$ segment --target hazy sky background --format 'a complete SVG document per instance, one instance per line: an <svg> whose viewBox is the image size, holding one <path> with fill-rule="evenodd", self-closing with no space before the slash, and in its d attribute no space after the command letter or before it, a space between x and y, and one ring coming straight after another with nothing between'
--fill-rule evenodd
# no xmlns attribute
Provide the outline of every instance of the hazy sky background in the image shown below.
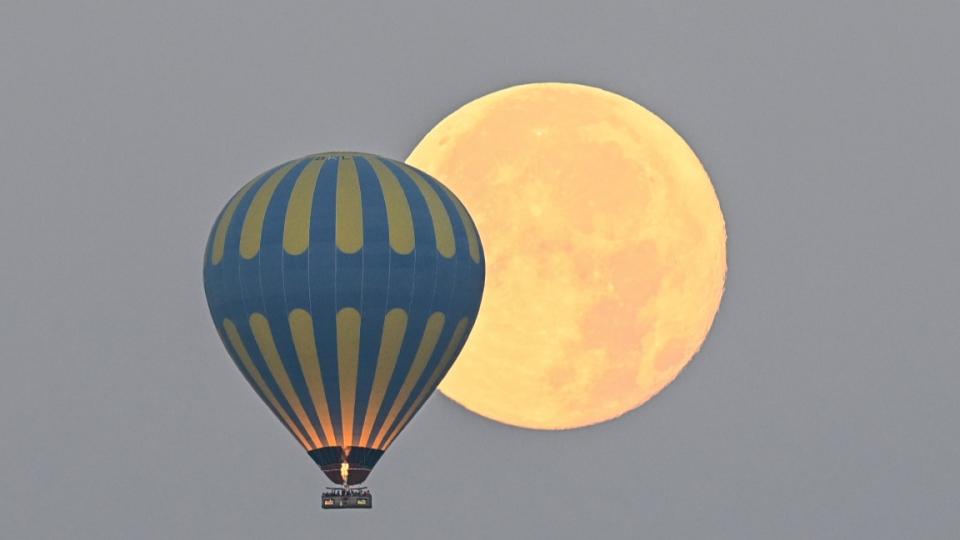
<svg viewBox="0 0 960 540"><path fill-rule="evenodd" d="M958 187L960 7L956 2L845 2L843 9L802 2L516 2L153 2L48 2L4 0L0 4L0 346L0 536L11 539L624 538L704 539L955 538L958 531L960 352L960 191ZM673 384L646 406L616 421L572 432L546 433L508 428L472 415L443 397L432 398L371 475L376 507L372 512L323 512L318 497L327 480L242 380L216 337L202 294L200 258L214 215L241 184L271 165L312 152L353 148L402 159L433 125L456 107L490 91L531 80L580 82L616 91L646 106L671 123L694 148L712 176L728 225L729 273L724 301L704 349Z"/></svg>

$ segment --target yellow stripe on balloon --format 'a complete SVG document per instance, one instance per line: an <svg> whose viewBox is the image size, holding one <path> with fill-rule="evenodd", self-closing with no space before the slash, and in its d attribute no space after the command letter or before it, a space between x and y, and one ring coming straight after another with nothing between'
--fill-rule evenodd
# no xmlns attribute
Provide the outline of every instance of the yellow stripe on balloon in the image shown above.
<svg viewBox="0 0 960 540"><path fill-rule="evenodd" d="M316 413L322 427L327 446L337 446L336 435L331 418L327 402L320 363L317 351L312 316L302 308L291 311L288 318L295 349Z"/></svg>
<svg viewBox="0 0 960 540"><path fill-rule="evenodd" d="M234 323L229 319L224 319L222 324L231 346L239 357L244 370L253 381L259 391L264 397L273 411L279 416L288 429L299 441L304 448L310 450L311 446L279 403L253 362L244 344Z"/></svg>
<svg viewBox="0 0 960 540"><path fill-rule="evenodd" d="M340 407L341 411L343 440L341 446L355 446L353 435L354 412L356 405L356 390L359 362L359 346L361 317L359 312L353 308L344 308L337 313L337 342L340 394Z"/></svg>
<svg viewBox="0 0 960 540"><path fill-rule="evenodd" d="M409 371L372 447L379 448L384 436L388 433L400 410L408 399L416 383L429 362L437 343L444 325L444 313L436 312L429 317L420 343Z"/></svg>
<svg viewBox="0 0 960 540"><path fill-rule="evenodd" d="M314 194L320 170L324 162L324 159L313 159L303 170L299 176L292 190L286 212L284 227L284 250L291 255L300 255L306 251L310 241L310 224Z"/></svg>
<svg viewBox="0 0 960 540"><path fill-rule="evenodd" d="M270 372L286 400L288 402L313 443L313 449L321 446L318 436L293 387L275 344L269 324L265 316L259 313L253 313L249 321L257 344Z"/></svg>
<svg viewBox="0 0 960 540"><path fill-rule="evenodd" d="M398 308L394 308L388 312L385 318L376 369L361 433L359 446L367 447L370 441L371 433L396 365L398 355L402 346L408 319L406 312Z"/></svg>
<svg viewBox="0 0 960 540"><path fill-rule="evenodd" d="M291 161L272 174L268 180L263 183L257 192L247 212L241 232L240 245L240 252L242 257L248 260L254 258L259 252L261 244L263 225L268 205L279 183L296 163L296 161Z"/></svg>
<svg viewBox="0 0 960 540"><path fill-rule="evenodd" d="M344 253L355 253L363 247L363 217L361 195L357 170L354 159L343 157L338 160L338 167L336 197L336 245Z"/></svg>
<svg viewBox="0 0 960 540"><path fill-rule="evenodd" d="M415 402L409 409L380 449L384 450L390 446L395 438L399 434L428 397L439 382L440 376L448 369L455 358L455 354L464 341L469 320L465 317L459 321L437 367L434 371L430 379L422 389Z"/></svg>
<svg viewBox="0 0 960 540"><path fill-rule="evenodd" d="M403 168L410 178L414 181L424 198L432 219L437 249L443 257L450 258L454 256L456 250L451 221L446 209L434 189L411 167L404 165Z"/></svg>
<svg viewBox="0 0 960 540"><path fill-rule="evenodd" d="M389 242L392 249L399 254L408 254L413 251L415 239L414 234L414 228L411 213L406 195L393 172L378 158L374 156L366 156L367 160L372 166L379 181L384 198L387 215Z"/></svg>
<svg viewBox="0 0 960 540"><path fill-rule="evenodd" d="M245 185L229 202L217 224L214 238L213 249L211 256L211 263L215 265L221 262L225 253L225 245L227 233L237 208L242 199L247 193L264 175L261 175L256 178Z"/></svg>
<svg viewBox="0 0 960 540"><path fill-rule="evenodd" d="M456 209L466 232L468 243L468 247L470 258L476 263L480 263L479 237L474 223L461 202L446 186L442 186L448 197L449 197Z"/></svg>

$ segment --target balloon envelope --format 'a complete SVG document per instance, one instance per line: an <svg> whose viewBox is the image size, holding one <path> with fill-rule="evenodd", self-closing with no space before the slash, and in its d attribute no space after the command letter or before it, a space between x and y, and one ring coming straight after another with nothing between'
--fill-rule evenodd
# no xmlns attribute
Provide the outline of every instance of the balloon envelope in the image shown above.
<svg viewBox="0 0 960 540"><path fill-rule="evenodd" d="M334 483L359 484L442 379L460 351L476 319L484 282L484 258L479 236L466 209L447 188L423 172L399 162L369 154L337 152L308 156L270 169L240 189L221 212L210 234L204 261L204 286L212 318L229 354L258 395Z"/></svg>

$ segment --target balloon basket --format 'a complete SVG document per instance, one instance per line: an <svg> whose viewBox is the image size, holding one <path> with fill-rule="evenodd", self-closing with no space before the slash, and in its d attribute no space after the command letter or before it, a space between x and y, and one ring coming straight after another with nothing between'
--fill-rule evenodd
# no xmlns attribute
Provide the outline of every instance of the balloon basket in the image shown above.
<svg viewBox="0 0 960 540"><path fill-rule="evenodd" d="M323 493L322 506L325 509L367 509L372 508L372 496L370 492L367 488L362 487L348 488L329 488Z"/></svg>

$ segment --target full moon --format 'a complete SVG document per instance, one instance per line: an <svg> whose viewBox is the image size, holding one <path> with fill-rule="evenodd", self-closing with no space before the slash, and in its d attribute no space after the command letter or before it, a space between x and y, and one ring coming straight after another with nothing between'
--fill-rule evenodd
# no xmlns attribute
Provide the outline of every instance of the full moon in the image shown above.
<svg viewBox="0 0 960 540"><path fill-rule="evenodd" d="M611 420L641 405L673 381L702 346L720 304L726 273L726 236L723 216L711 181L693 150L666 122L633 101L601 89L574 84L542 83L511 87L474 100L440 121L416 147L406 161L440 179L458 194L474 218L486 251L487 283L480 314L465 350L440 385L441 392L471 411L501 423L533 429L569 429Z"/></svg>

